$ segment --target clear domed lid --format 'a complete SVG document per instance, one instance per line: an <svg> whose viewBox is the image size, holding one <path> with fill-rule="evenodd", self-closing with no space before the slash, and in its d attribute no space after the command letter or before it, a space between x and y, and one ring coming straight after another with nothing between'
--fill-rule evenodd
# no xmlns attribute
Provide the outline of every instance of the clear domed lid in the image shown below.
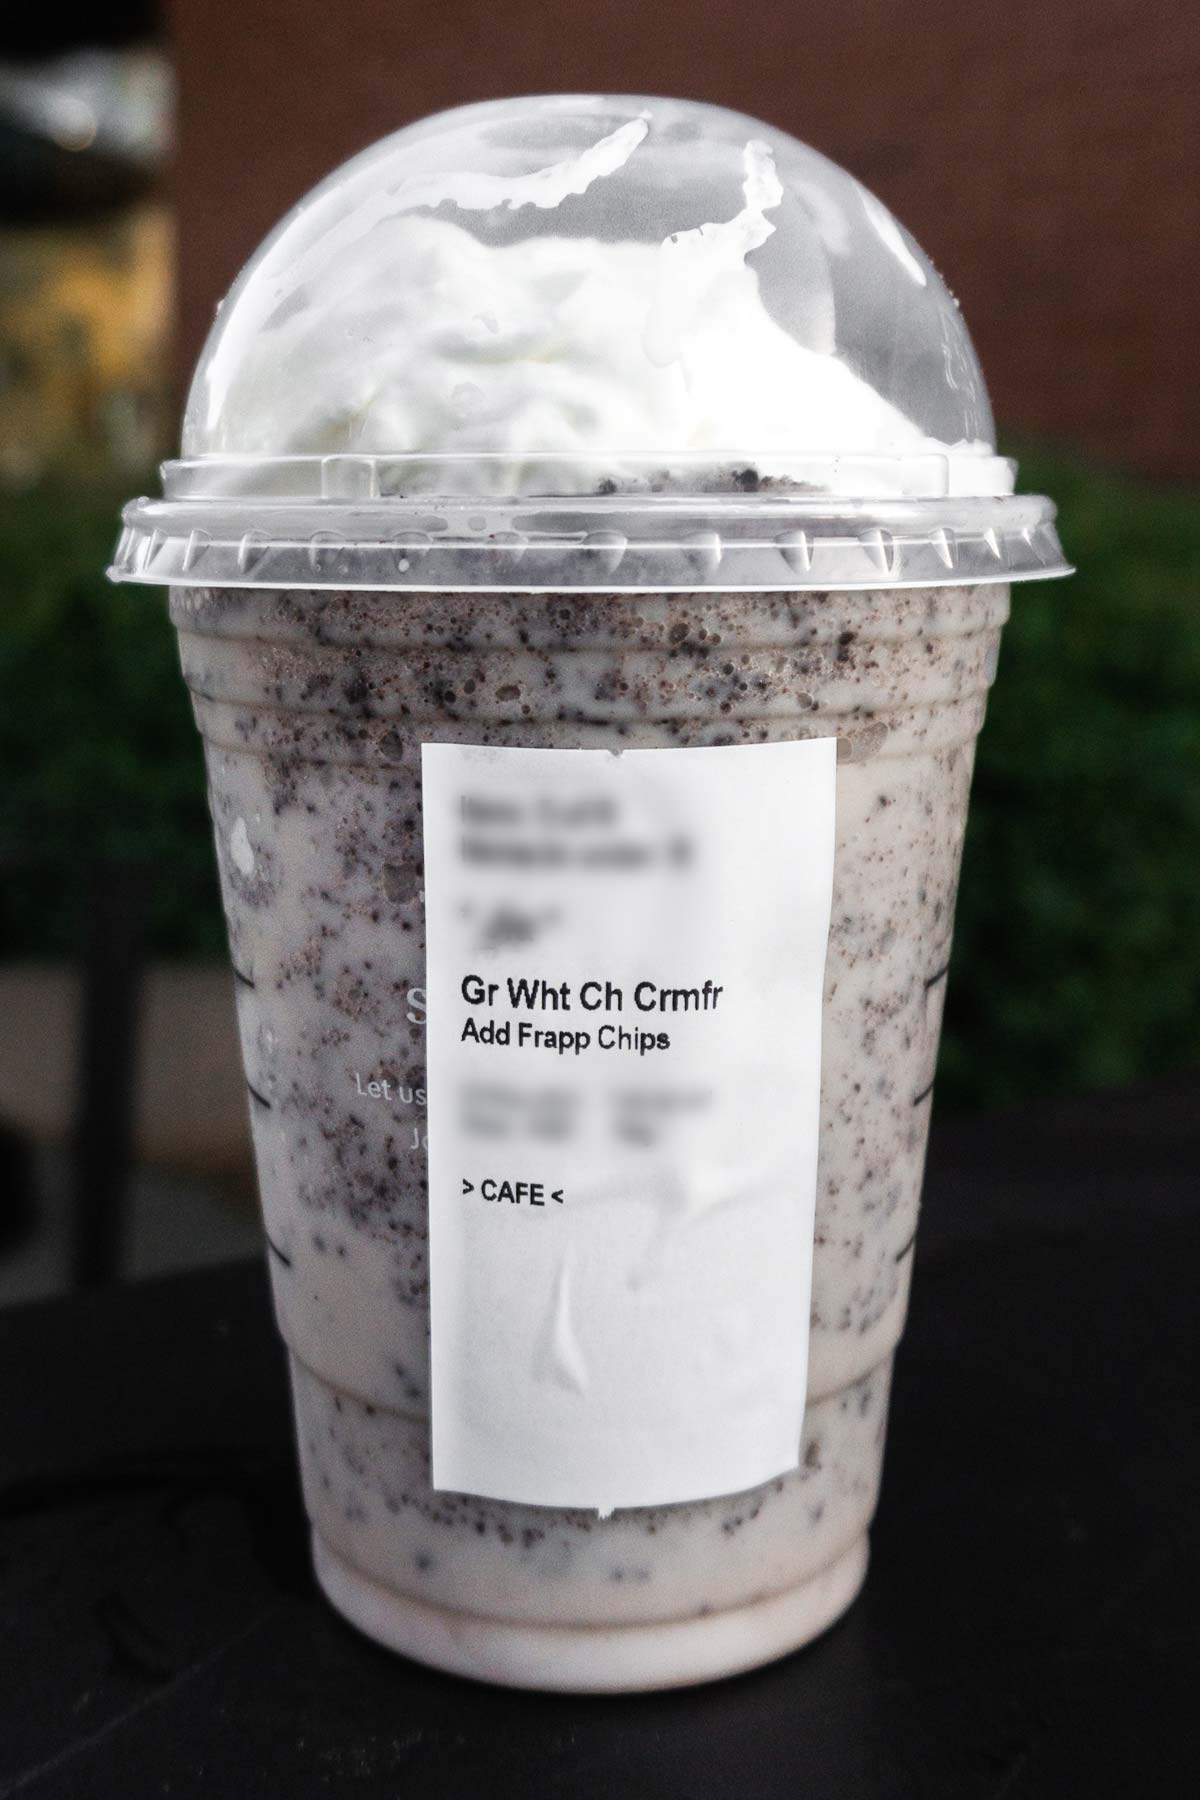
<svg viewBox="0 0 1200 1800"><path fill-rule="evenodd" d="M343 546L380 536L382 513L437 504L436 518L404 524L446 548L594 538L640 543L715 533L723 549L778 515L769 542L855 511L859 536L905 522L887 508L941 501L944 513L919 519L923 534L966 529L943 505L1012 496L1013 465L995 454L991 413L978 362L956 303L923 252L884 206L849 174L791 136L727 109L672 99L568 95L508 99L451 110L399 131L337 170L289 213L253 256L220 309L194 376L184 420L183 459L165 468L166 503L209 507L191 521L202 551L240 526L254 538L238 569L285 544L255 502L325 508L317 519L290 522L290 548L332 531ZM135 568L137 541L117 557L117 572L146 579L184 579L161 543ZM984 577L1056 572L1046 539L1028 571L997 550ZM173 538L182 519L144 512L133 521ZM609 518L546 512L547 502L607 507ZM1025 536L1049 526L1046 512L1018 520L1005 520ZM473 524L455 516L456 502L491 508ZM746 585L763 585L765 565L743 559ZM377 585L380 569L358 561L362 585ZM777 585L792 585L808 570L786 567ZM286 558L275 555L269 579L282 580ZM984 539L1002 520L977 518ZM899 574L875 560L875 579ZM445 585L471 584L461 569Z"/></svg>
<svg viewBox="0 0 1200 1800"><path fill-rule="evenodd" d="M346 165L301 202L259 249L222 308L194 378L184 428L184 454L437 456L440 464L408 474L433 492L579 492L646 473L683 487L699 462L811 482L817 460L870 459L877 492L995 492L1007 473L994 457L991 414L979 367L957 305L928 260L887 210L850 175L792 137L722 108L670 100L555 95L493 102L445 113L398 132Z"/></svg>

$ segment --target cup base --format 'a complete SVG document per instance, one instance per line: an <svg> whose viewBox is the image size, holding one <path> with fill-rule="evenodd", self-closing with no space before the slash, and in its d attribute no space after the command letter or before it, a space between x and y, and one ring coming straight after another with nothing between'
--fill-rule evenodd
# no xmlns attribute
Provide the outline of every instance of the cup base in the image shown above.
<svg viewBox="0 0 1200 1800"><path fill-rule="evenodd" d="M869 1543L866 1532L826 1567L793 1589L751 1604L694 1618L649 1625L567 1627L509 1623L432 1606L395 1592L357 1570L314 1531L313 1552L317 1581L334 1608L365 1634L387 1647L436 1669L508 1687L581 1693L628 1692L683 1687L737 1674L781 1658L819 1636L852 1604L865 1580Z"/></svg>

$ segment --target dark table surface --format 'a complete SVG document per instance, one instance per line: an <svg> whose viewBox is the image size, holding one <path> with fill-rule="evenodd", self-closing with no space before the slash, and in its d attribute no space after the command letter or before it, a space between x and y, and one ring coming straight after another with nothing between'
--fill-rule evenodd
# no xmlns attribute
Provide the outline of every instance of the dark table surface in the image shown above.
<svg viewBox="0 0 1200 1800"><path fill-rule="evenodd" d="M390 1657L343 1625L314 1592L291 1458L285 1384L259 1267L238 1266L0 1314L0 1795L247 1800L260 1796L567 1796L574 1800L700 1800L719 1795L796 1800L1030 1800L1036 1796L1174 1798L1200 1792L1200 1597L1197 1271L1200 1260L1200 1082L1181 1082L935 1130L909 1326L899 1363L873 1568L861 1600L821 1641L770 1669L705 1689L619 1700L529 1696L475 1686Z"/></svg>

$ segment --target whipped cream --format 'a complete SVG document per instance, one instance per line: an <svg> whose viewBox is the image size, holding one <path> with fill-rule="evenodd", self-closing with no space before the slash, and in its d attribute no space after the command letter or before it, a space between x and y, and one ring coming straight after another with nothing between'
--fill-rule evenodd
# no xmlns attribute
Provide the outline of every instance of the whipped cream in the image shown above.
<svg viewBox="0 0 1200 1800"><path fill-rule="evenodd" d="M930 438L837 357L796 342L765 307L751 258L776 230L772 217L784 194L769 145L756 139L743 146L743 207L734 217L670 235L661 244L542 234L514 242L484 243L463 223L414 208L450 204L461 211L552 207L623 167L645 137L646 124L632 120L575 158L529 175L420 177L368 195L275 272L252 334L242 334L226 380L219 355L189 409L184 450L261 455L357 453L457 459L451 483L441 462L406 468L407 489L481 494L579 493L674 475L698 462L783 477L805 456L906 458L952 448ZM954 449L989 454L982 443Z"/></svg>

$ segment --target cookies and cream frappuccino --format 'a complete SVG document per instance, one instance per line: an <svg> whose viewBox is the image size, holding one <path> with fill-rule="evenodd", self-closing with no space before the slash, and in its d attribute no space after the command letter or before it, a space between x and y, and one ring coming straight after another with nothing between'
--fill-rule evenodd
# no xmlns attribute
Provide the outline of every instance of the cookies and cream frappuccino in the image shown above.
<svg viewBox="0 0 1200 1800"><path fill-rule="evenodd" d="M755 1665L808 1640L841 1613L860 1587L879 1484L891 1367L905 1316L972 762L1013 582L1065 572L1048 501L1015 496L959 310L918 246L858 182L791 138L737 114L680 102L567 95L466 108L411 126L336 172L268 237L221 309L189 398L183 459L166 468L164 497L129 508L114 574L165 584L205 752L277 1318L291 1358L299 1450L319 1579L336 1606L378 1639L439 1666L514 1684L598 1691L681 1684ZM460 750L490 858L513 854L522 793L533 817L578 776L597 876L577 880L547 839L518 906L490 861L473 890L450 883L428 783L434 747ZM696 752L663 838L677 864L608 888L613 856L640 868L639 820L662 816L665 765L627 754ZM518 946L552 1014L523 1025ZM783 789L771 746L825 746ZM598 1153L582 1122L617 1095L619 1126ZM507 1046L558 1050L535 1074ZM613 1482L595 1479L596 1444L611 1445ZM468 1101L462 1130L443 1103L458 1083ZM583 917L604 966L579 963ZM541 1448L514 1477L511 1443Z"/></svg>

